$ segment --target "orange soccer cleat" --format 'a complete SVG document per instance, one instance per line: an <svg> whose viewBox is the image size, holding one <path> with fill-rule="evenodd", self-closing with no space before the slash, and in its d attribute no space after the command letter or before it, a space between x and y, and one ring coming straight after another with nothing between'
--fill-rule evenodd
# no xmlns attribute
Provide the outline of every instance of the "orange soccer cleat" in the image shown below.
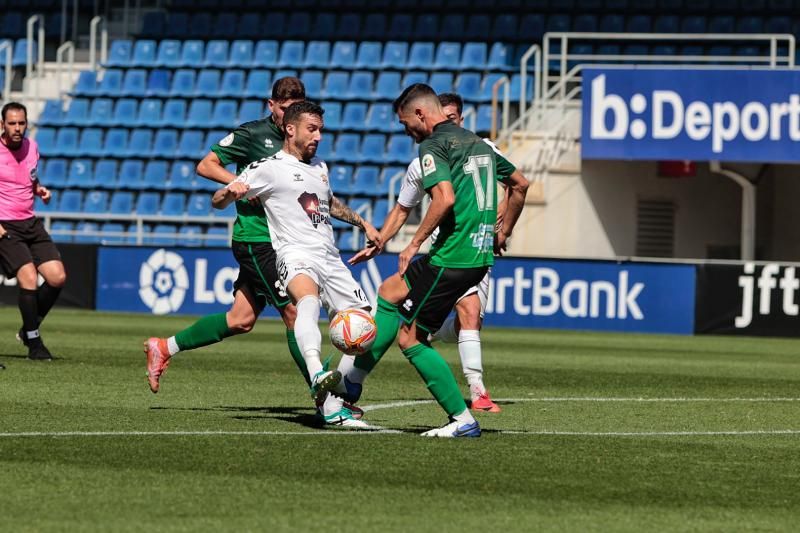
<svg viewBox="0 0 800 533"><path fill-rule="evenodd" d="M149 338L144 344L144 351L147 356L147 375L150 388L153 393L159 392L159 380L161 376L166 370L169 364L171 358L168 348L166 339L156 338Z"/></svg>
<svg viewBox="0 0 800 533"><path fill-rule="evenodd" d="M471 403L471 409L484 411L493 413L497 413L501 412L501 408L495 403L491 399L489 395L488 391L485 391L478 396L479 397L473 399Z"/></svg>

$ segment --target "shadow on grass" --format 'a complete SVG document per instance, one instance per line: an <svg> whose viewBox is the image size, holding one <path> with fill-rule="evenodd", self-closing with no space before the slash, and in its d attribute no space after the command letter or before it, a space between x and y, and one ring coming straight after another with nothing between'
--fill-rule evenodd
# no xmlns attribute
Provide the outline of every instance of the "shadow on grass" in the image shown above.
<svg viewBox="0 0 800 533"><path fill-rule="evenodd" d="M241 413L230 417L236 420L262 420L266 419L279 420L313 428L322 427L321 421L312 413L309 413L309 408L305 407L277 406L225 406L203 407L169 407L155 406L149 409L154 410L208 412Z"/></svg>

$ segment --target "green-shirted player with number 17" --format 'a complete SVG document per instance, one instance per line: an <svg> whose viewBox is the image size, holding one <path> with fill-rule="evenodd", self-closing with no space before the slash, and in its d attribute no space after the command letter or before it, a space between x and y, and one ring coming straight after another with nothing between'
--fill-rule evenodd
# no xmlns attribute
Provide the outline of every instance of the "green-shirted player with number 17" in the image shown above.
<svg viewBox="0 0 800 533"><path fill-rule="evenodd" d="M148 380L153 393L159 392L159 379L169 364L171 357L180 351L190 350L222 341L225 337L250 332L259 315L268 304L277 308L285 324L289 350L307 383L311 382L294 334L296 310L279 282L275 252L272 246L265 213L262 206L245 201L236 202L237 215L232 238L232 251L240 267L239 277L234 284L234 303L227 312L205 316L187 328L168 338L150 338L145 343ZM284 143L283 114L291 104L305 100L305 88L297 77L285 77L275 81L268 103L272 116L242 124L211 148L210 152L198 165L197 170L200 175L224 185L236 180L236 176L224 167L235 162L238 173L250 163L273 155L280 151Z"/></svg>

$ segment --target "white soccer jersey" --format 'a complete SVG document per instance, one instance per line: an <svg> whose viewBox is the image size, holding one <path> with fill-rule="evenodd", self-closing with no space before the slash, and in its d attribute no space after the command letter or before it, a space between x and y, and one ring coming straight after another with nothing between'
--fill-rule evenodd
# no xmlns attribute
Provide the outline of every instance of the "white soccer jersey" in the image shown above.
<svg viewBox="0 0 800 533"><path fill-rule="evenodd" d="M326 254L338 255L329 213L332 194L329 184L327 164L319 158L314 158L308 164L281 150L273 156L250 164L235 180L249 185L247 198L259 197L265 209L273 245L277 254L281 255L289 247L319 256Z"/></svg>

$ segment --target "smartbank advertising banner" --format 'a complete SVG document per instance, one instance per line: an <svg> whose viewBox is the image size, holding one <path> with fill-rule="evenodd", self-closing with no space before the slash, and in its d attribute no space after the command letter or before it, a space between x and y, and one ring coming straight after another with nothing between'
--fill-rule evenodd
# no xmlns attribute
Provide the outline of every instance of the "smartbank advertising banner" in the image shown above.
<svg viewBox="0 0 800 533"><path fill-rule="evenodd" d="M695 275L693 266L630 263L539 260L504 258L493 268L485 320L486 325L691 334L694 328ZM154 248L101 248L99 252L97 295L98 310L147 312L157 314L203 314L225 311L234 299L230 290L239 272L229 250L158 249ZM388 254L353 268L353 274L373 303L380 283L397 270L397 255ZM276 316L275 310L268 309L267 316Z"/></svg>
<svg viewBox="0 0 800 533"><path fill-rule="evenodd" d="M662 70L640 69L585 69L583 76L582 157L587 159L706 160L768 162L796 162L800 160L800 70Z"/></svg>

